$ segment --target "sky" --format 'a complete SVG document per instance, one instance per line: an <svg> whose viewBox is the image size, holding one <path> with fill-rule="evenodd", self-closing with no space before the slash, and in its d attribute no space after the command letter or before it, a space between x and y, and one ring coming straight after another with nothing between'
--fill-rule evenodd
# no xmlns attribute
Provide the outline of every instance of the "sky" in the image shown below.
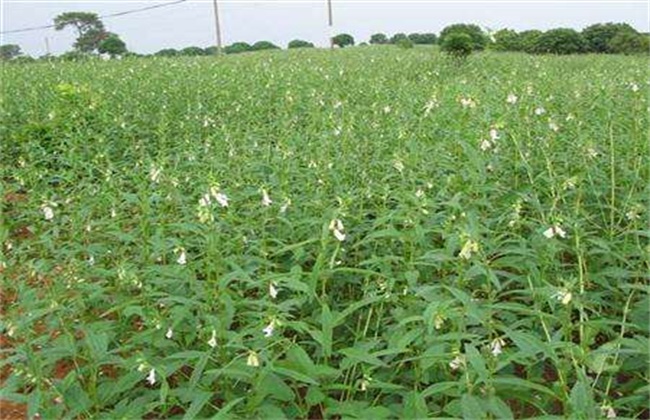
<svg viewBox="0 0 650 420"><path fill-rule="evenodd" d="M372 33L381 32L391 35L398 32L438 32L451 23L474 23L492 30L506 28L518 30L566 27L579 29L598 22L626 22L642 32L649 32L650 6L648 0L371 0L332 0L334 33L351 33L357 42L367 41ZM327 0L218 0L224 45L241 40L250 43L260 40L268 40L283 47L292 39L308 40L319 46L327 46L330 29L327 24ZM130 50L140 53L152 53L164 48L205 47L216 44L213 5L212 0L187 0L186 2L123 16L102 19L108 30L121 36ZM0 32L51 24L55 16L65 11L87 11L103 15L136 9L165 2L150 0L110 0L92 1L70 0L0 0ZM75 38L72 28L61 31L50 29L0 35L0 44L19 44L24 53L34 56L44 55L48 44L51 53L58 54L71 49Z"/></svg>

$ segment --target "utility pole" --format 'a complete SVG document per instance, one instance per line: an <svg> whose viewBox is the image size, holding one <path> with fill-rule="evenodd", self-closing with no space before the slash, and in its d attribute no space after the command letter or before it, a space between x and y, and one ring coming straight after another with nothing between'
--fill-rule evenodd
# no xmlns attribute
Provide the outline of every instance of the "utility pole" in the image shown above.
<svg viewBox="0 0 650 420"><path fill-rule="evenodd" d="M329 28L330 48L332 49L334 48L333 31L333 21L332 4L332 0L327 0L328 8L328 20Z"/></svg>
<svg viewBox="0 0 650 420"><path fill-rule="evenodd" d="M44 39L45 41L46 55L49 56L50 54L50 49L49 40L46 36Z"/></svg>
<svg viewBox="0 0 650 420"><path fill-rule="evenodd" d="M216 54L221 56L222 50L222 43L221 34L220 23L218 5L217 0L213 0L213 4L215 20L216 37L217 45L217 50Z"/></svg>

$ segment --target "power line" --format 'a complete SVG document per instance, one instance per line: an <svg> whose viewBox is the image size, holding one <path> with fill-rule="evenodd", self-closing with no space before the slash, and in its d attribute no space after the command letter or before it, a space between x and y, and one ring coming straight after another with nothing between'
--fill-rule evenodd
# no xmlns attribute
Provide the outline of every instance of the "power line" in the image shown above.
<svg viewBox="0 0 650 420"><path fill-rule="evenodd" d="M99 19L103 19L121 16L145 11L169 6L181 3L188 1L189 0L178 0L170 2L154 5L141 8L135 9L119 12L98 16ZM5 31L0 32L0 34L18 33L25 32L47 29L53 28L56 26L53 24L49 25L30 27Z"/></svg>

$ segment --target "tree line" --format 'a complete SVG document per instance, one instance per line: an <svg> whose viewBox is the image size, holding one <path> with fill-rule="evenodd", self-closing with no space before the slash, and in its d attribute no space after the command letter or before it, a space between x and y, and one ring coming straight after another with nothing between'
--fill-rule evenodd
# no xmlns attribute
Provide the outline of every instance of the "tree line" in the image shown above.
<svg viewBox="0 0 650 420"><path fill-rule="evenodd" d="M593 53L618 54L641 54L650 52L650 36L646 33L640 33L626 23L598 23L589 26L580 31L569 28L556 28L545 31L529 30L518 32L512 29L502 29L494 32L486 31L474 24L455 24L445 27L438 35L434 33L397 33L391 36L383 33L373 33L368 41L358 45L394 45L404 48L411 48L416 45L440 45L442 50L456 56L465 56L475 51L486 50L520 52L535 54L570 54ZM54 21L55 30L74 28L77 36L72 50L61 55L60 59L77 59L99 54L108 57L120 57L130 55L141 56L128 51L126 45L117 34L107 31L97 14L84 12L67 12L57 16ZM165 48L152 55L166 57L215 55L218 47L213 46L205 48L191 46L181 49ZM252 44L244 42L236 42L224 47L223 52L227 54L233 54L281 48L270 41L259 41ZM0 60L11 60L26 61L32 59L22 54L20 47L15 44L0 45ZM355 45L355 40L352 35L343 33L332 37L332 44L341 48ZM287 48L312 48L315 44L296 38L288 43Z"/></svg>

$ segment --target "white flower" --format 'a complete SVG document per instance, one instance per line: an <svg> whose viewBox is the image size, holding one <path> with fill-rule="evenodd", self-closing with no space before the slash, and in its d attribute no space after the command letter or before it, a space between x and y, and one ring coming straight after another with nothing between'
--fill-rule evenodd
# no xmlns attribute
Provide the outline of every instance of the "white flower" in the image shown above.
<svg viewBox="0 0 650 420"><path fill-rule="evenodd" d="M340 219L334 219L329 223L329 228L333 233L336 239L342 242L346 239L346 235L343 233L344 227Z"/></svg>
<svg viewBox="0 0 650 420"><path fill-rule="evenodd" d="M111 208L110 214L111 218L115 218L117 214L116 210L113 208Z"/></svg>
<svg viewBox="0 0 650 420"><path fill-rule="evenodd" d="M280 209L280 213L283 214L287 211L288 208L291 204L291 200L289 199L287 199L283 205L282 205Z"/></svg>
<svg viewBox="0 0 650 420"><path fill-rule="evenodd" d="M259 367L259 365L260 365L258 356L256 352L250 351L247 358L247 365L253 367Z"/></svg>
<svg viewBox="0 0 650 420"><path fill-rule="evenodd" d="M549 123L549 127L552 131L556 132L559 131L559 127L555 122L551 121Z"/></svg>
<svg viewBox="0 0 650 420"><path fill-rule="evenodd" d="M269 324L262 330L265 337L267 337L267 338L272 336L275 329L275 320L271 320Z"/></svg>
<svg viewBox="0 0 650 420"><path fill-rule="evenodd" d="M491 343L491 351L492 355L496 357L500 354L502 353L502 349L506 344L504 340L500 338L495 338Z"/></svg>
<svg viewBox="0 0 650 420"><path fill-rule="evenodd" d="M491 128L493 129L490 129L489 134L492 141L496 141L500 137L497 130L495 128Z"/></svg>
<svg viewBox="0 0 650 420"><path fill-rule="evenodd" d="M262 192L262 205L267 207L271 205L272 204L272 200L270 198L266 190L263 189Z"/></svg>
<svg viewBox="0 0 650 420"><path fill-rule="evenodd" d="M434 327L436 330L440 330L444 324L445 320L445 319L442 315L438 314L437 313L434 319Z"/></svg>
<svg viewBox="0 0 650 420"><path fill-rule="evenodd" d="M557 225L553 225L543 232L543 234L545 237L550 239L556 236L558 236L562 238L566 238L566 233L561 227Z"/></svg>
<svg viewBox="0 0 650 420"><path fill-rule="evenodd" d="M93 264L94 266L95 260L93 255L92 255L90 255L87 260L88 264L92 266Z"/></svg>
<svg viewBox="0 0 650 420"><path fill-rule="evenodd" d="M424 108L425 112L425 116L426 116L430 113L433 108L437 108L439 105L436 99L435 98L427 102L427 103Z"/></svg>
<svg viewBox="0 0 650 420"><path fill-rule="evenodd" d="M591 159L597 158L599 154L597 150L591 147L588 147L586 150L587 157Z"/></svg>
<svg viewBox="0 0 650 420"><path fill-rule="evenodd" d="M45 205L41 207L43 212L45 220L52 220L54 217L54 213L53 208L47 205Z"/></svg>
<svg viewBox="0 0 650 420"><path fill-rule="evenodd" d="M154 368L151 368L151 369L148 374L146 379L147 381L150 385L154 385L156 382L156 373Z"/></svg>
<svg viewBox="0 0 650 420"><path fill-rule="evenodd" d="M461 104L463 108L475 108L476 106L476 102L471 98L460 98L459 101Z"/></svg>
<svg viewBox="0 0 650 420"><path fill-rule="evenodd" d="M480 147L482 151L486 151L490 149L492 146L492 142L486 139L485 139L481 142Z"/></svg>
<svg viewBox="0 0 650 420"><path fill-rule="evenodd" d="M639 86L635 83L631 83L630 85L630 89L634 92L640 91L639 90Z"/></svg>
<svg viewBox="0 0 650 420"><path fill-rule="evenodd" d="M472 240L467 240L463 246L458 256L464 259L470 259L473 252L478 252L479 248L478 243Z"/></svg>
<svg viewBox="0 0 650 420"><path fill-rule="evenodd" d="M559 301L563 304L566 305L570 303L572 299L572 294L569 290L565 289L562 289L554 293L552 297Z"/></svg>
<svg viewBox="0 0 650 420"><path fill-rule="evenodd" d="M166 338L168 339L172 339L173 335L173 331L171 327L169 327L165 335Z"/></svg>
<svg viewBox="0 0 650 420"><path fill-rule="evenodd" d="M546 110L542 107L539 107L535 109L534 113L539 116L545 114Z"/></svg>
<svg viewBox="0 0 650 420"><path fill-rule="evenodd" d="M150 169L149 176L151 181L157 183L159 182L162 169L152 165Z"/></svg>
<svg viewBox="0 0 650 420"><path fill-rule="evenodd" d="M449 367L453 370L457 370L463 366L465 362L464 357L463 355L458 355L449 363Z"/></svg>
<svg viewBox="0 0 650 420"><path fill-rule="evenodd" d="M611 405L607 404L601 406L601 414L607 418L614 418L618 417L616 412Z"/></svg>
<svg viewBox="0 0 650 420"><path fill-rule="evenodd" d="M369 384L371 383L372 379L370 376L364 375L360 382L360 390L362 391L366 391Z"/></svg>
<svg viewBox="0 0 650 420"><path fill-rule="evenodd" d="M518 101L518 97L515 94L511 93L509 94L508 95L506 101L509 104L514 104Z"/></svg>
<svg viewBox="0 0 650 420"><path fill-rule="evenodd" d="M199 201L199 205L202 207L207 207L210 205L211 201L210 194L207 193L203 195Z"/></svg>
<svg viewBox="0 0 650 420"><path fill-rule="evenodd" d="M270 282L269 285L269 294L272 299L274 299L277 297L278 293L278 291L276 287L276 283L274 282Z"/></svg>
<svg viewBox="0 0 650 420"><path fill-rule="evenodd" d="M422 189L418 189L415 194L416 197L419 198L423 198L425 194L423 190Z"/></svg>
<svg viewBox="0 0 650 420"><path fill-rule="evenodd" d="M211 337L207 343L211 348L215 348L217 346L216 331L213 329L212 328Z"/></svg>
<svg viewBox="0 0 650 420"><path fill-rule="evenodd" d="M383 112L386 114L390 113L391 112L391 108L390 106L386 106L383 108Z"/></svg>
<svg viewBox="0 0 650 420"><path fill-rule="evenodd" d="M399 172L400 172L401 174L404 169L405 168L403 163L399 160L397 160L393 163L393 167Z"/></svg>
<svg viewBox="0 0 650 420"><path fill-rule="evenodd" d="M223 193L220 192L216 194L215 193L214 197L221 207L228 207L228 197Z"/></svg>
<svg viewBox="0 0 650 420"><path fill-rule="evenodd" d="M181 248L180 249L180 254L177 259L177 263L181 265L185 265L187 261L186 260L186 254L185 249Z"/></svg>

